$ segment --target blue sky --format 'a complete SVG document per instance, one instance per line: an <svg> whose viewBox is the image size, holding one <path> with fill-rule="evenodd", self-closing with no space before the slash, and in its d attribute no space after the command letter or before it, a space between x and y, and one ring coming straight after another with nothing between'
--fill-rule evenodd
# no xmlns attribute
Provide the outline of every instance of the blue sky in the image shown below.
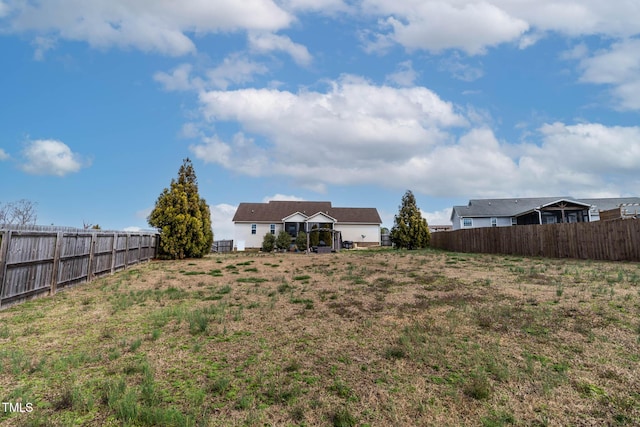
<svg viewBox="0 0 640 427"><path fill-rule="evenodd" d="M336 206L376 207L389 228L404 192L411 189L430 224L447 224L451 207L472 198L571 195L577 197L638 196L640 161L640 2L593 0L245 0L153 0L0 0L0 204L27 198L37 204L38 223L73 226L91 223L110 229L147 228L146 218L163 188L168 186L186 156L194 161L201 195L211 206L215 238L234 238L230 220L238 203L275 199L330 200Z"/></svg>

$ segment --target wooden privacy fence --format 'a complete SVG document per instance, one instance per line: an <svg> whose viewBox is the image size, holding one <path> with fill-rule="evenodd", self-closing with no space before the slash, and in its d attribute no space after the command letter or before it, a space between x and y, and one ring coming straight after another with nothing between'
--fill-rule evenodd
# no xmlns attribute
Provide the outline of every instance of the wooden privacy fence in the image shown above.
<svg viewBox="0 0 640 427"><path fill-rule="evenodd" d="M104 232L66 228L44 227L32 227L28 229L10 229L0 227L0 308L30 299L45 294L53 295L59 290L77 283L90 281L95 277L116 272L134 264L154 258L157 252L158 235L154 232L131 233L120 231Z"/></svg>
<svg viewBox="0 0 640 427"><path fill-rule="evenodd" d="M217 253L221 253L232 252L233 248L233 240L220 240L218 241L214 241L212 247L211 252Z"/></svg>
<svg viewBox="0 0 640 427"><path fill-rule="evenodd" d="M507 227L479 228L433 233L431 237L431 247L452 251L509 254L527 256L536 256L554 258L570 258L599 260L640 261L640 220L627 220L599 221L588 223L570 223L539 225L522 225Z"/></svg>

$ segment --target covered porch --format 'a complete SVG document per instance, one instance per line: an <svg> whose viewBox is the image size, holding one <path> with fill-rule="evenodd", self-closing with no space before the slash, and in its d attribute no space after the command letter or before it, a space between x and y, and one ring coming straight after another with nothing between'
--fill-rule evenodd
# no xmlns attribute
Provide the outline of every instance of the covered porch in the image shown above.
<svg viewBox="0 0 640 427"><path fill-rule="evenodd" d="M590 213L591 205L569 200L559 200L554 202L546 204L520 214L516 215L516 219L517 225L548 224L586 222L591 222Z"/></svg>

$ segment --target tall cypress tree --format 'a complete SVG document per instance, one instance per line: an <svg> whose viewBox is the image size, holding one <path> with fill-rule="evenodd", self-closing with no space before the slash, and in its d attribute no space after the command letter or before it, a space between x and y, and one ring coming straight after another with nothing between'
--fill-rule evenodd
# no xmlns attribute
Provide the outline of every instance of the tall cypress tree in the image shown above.
<svg viewBox="0 0 640 427"><path fill-rule="evenodd" d="M399 211L394 220L394 225L391 230L390 236L391 240L397 248L415 249L427 247L431 238L426 219L422 218L420 211L417 207L415 197L411 191L408 189L402 198L402 203L399 207Z"/></svg>
<svg viewBox="0 0 640 427"><path fill-rule="evenodd" d="M211 227L210 209L206 201L199 196L196 176L191 160L186 158L179 170L178 178L171 181L170 188L165 188L158 198L154 209L148 218L148 222L151 226L160 229L159 257L167 259L179 259L197 257L201 257L210 252L213 241L213 233Z"/></svg>

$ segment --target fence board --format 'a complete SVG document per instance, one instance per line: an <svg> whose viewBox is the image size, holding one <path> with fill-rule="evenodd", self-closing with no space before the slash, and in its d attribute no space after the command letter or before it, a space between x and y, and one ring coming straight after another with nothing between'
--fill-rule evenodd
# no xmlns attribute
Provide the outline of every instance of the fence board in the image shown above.
<svg viewBox="0 0 640 427"><path fill-rule="evenodd" d="M46 294L54 295L58 290L83 282L88 282L97 276L111 273L137 263L149 260L156 256L158 236L155 232L148 232L119 234L115 232L92 231L58 227L26 227L15 229L0 225L0 308Z"/></svg>
<svg viewBox="0 0 640 427"><path fill-rule="evenodd" d="M478 228L435 233L431 234L431 247L453 251L509 254L525 256L536 256L552 258L571 258L603 260L640 261L640 221L631 219L585 223L574 223L535 225L523 225L508 227Z"/></svg>

